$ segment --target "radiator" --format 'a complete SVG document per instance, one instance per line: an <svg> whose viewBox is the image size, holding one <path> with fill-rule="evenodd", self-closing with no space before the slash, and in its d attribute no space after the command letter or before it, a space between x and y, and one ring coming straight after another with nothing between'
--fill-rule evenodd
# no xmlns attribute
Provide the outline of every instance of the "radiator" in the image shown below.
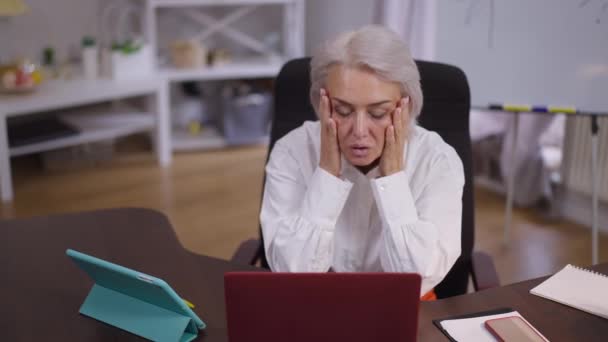
<svg viewBox="0 0 608 342"><path fill-rule="evenodd" d="M591 196L591 138L590 117L569 117L566 124L565 140L563 147L562 178L562 184L566 191L572 191L584 196ZM599 177L598 197L601 202L608 203L608 160L608 117L602 118L601 116L598 120L599 126L597 162L597 170Z"/></svg>

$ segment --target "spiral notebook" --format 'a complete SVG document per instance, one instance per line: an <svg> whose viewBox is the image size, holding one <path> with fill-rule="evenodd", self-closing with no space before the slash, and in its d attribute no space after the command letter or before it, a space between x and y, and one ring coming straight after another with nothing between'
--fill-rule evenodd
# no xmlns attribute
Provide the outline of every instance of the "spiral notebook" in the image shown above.
<svg viewBox="0 0 608 342"><path fill-rule="evenodd" d="M608 277L602 274L573 266L568 265L536 287L530 290L530 293L598 316L608 319Z"/></svg>

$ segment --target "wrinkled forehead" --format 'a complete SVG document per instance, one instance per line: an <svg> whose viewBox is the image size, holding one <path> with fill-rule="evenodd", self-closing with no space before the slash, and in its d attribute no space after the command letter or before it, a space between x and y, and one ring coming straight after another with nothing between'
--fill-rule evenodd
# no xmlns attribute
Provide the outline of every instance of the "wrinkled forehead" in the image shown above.
<svg viewBox="0 0 608 342"><path fill-rule="evenodd" d="M385 80L373 71L374 70L358 67L352 67L341 65L333 65L329 70L326 82L326 87L331 98L340 100L356 106L365 106L385 102L397 102L402 96L400 87L398 83Z"/></svg>

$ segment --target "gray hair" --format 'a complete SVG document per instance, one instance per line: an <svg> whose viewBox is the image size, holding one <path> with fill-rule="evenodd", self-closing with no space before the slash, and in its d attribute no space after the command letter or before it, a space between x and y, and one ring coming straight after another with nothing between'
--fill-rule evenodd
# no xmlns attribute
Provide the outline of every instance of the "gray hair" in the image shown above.
<svg viewBox="0 0 608 342"><path fill-rule="evenodd" d="M410 116L411 120L409 124L411 129L422 109L423 97L420 82L420 74L407 45L397 34L390 30L381 26L369 25L354 31L346 32L327 42L316 52L311 61L311 79L310 100L317 114L321 88L326 86L326 81L330 67L340 64L345 66L369 69L381 78L388 81L398 83L401 89L402 96L409 96Z"/></svg>

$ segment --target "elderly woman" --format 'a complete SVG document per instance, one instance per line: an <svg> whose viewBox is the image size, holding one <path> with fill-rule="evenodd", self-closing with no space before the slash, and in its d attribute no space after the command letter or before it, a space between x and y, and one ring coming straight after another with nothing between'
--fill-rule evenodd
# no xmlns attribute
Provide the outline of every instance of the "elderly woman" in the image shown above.
<svg viewBox="0 0 608 342"><path fill-rule="evenodd" d="M445 276L460 254L461 236L462 193L464 182L463 166L456 152L436 134L416 125L416 118L421 112L422 94L418 69L406 46L395 33L381 27L369 26L356 31L344 33L323 46L312 59L310 98L320 121L307 122L278 141L272 151L266 169L266 181L261 213L261 221L267 259L273 271L290 272L412 272L422 275L422 294L432 294L432 290Z"/></svg>

